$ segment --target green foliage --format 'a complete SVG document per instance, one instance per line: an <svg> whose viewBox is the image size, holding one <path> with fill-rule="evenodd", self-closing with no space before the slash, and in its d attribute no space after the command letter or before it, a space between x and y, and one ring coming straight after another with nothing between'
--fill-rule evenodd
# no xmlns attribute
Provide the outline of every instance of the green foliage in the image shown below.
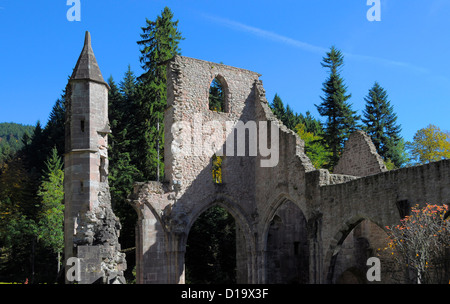
<svg viewBox="0 0 450 304"><path fill-rule="evenodd" d="M54 147L50 156L46 164L47 169L44 175L39 189L37 194L41 199L41 208L40 213L38 216L38 225L39 229L38 238L44 245L52 250L56 253L62 253L64 246L64 194L64 184L63 186L64 177L63 164L61 159L58 154L56 147Z"/></svg>
<svg viewBox="0 0 450 304"><path fill-rule="evenodd" d="M328 151L327 147L323 145L323 139L321 135L316 135L312 132L308 132L304 123L300 123L295 127L295 131L304 142L305 144L305 152L313 164L316 169L327 167L330 156L330 152Z"/></svg>
<svg viewBox="0 0 450 304"><path fill-rule="evenodd" d="M328 167L329 159L331 155L326 144L323 139L323 130L320 121L311 116L311 113L307 110L306 115L294 113L289 105L284 105L280 97L276 94L271 105L270 106L273 112L283 123L285 125L298 134L305 144L305 152L317 169Z"/></svg>
<svg viewBox="0 0 450 304"><path fill-rule="evenodd" d="M209 96L209 109L213 111L220 112L224 112L225 108L224 107L224 91L221 83L216 77L212 82L210 87Z"/></svg>
<svg viewBox="0 0 450 304"><path fill-rule="evenodd" d="M0 123L0 163L1 163L9 159L18 151L23 147L22 139L25 135L30 136L33 132L34 128L33 126L25 125L14 123Z"/></svg>
<svg viewBox="0 0 450 304"><path fill-rule="evenodd" d="M322 127L320 122L313 117L309 111L306 112L306 115L294 113L292 109L288 104L285 106L279 95L275 94L274 98L270 106L271 110L275 115L285 126L294 131L298 124L303 124L305 127L307 132L310 132L317 135L321 134L323 132Z"/></svg>
<svg viewBox="0 0 450 304"><path fill-rule="evenodd" d="M177 28L179 21L173 21L173 14L169 8L165 7L160 16L157 17L155 21L146 20L146 26L142 28L141 40L137 42L141 49L141 54L140 61L145 72L138 78L139 82L137 93L139 100L137 114L137 120L139 124L135 135L138 141L139 149L139 161L138 168L143 174L146 179L158 180L163 175L162 156L163 156L164 138L163 134L164 127L163 123L164 111L167 103L166 88L166 68L165 63L176 55L180 54L179 42L183 39Z"/></svg>
<svg viewBox="0 0 450 304"><path fill-rule="evenodd" d="M400 133L401 133L401 127L397 123L397 116L394 112L393 106L390 104L386 90L380 86L378 82L375 82L372 88L370 89L367 97L365 97L366 105L363 115L362 122L365 124L364 129L371 138L379 154L387 163L395 165L391 168L399 168L403 166L406 161L404 155L405 154L404 147Z"/></svg>
<svg viewBox="0 0 450 304"><path fill-rule="evenodd" d="M407 142L407 147L410 151L411 157L413 162L417 164L423 164L444 159L450 158L450 136L448 133L441 131L439 127L430 124L428 127L418 130L414 136L412 142Z"/></svg>
<svg viewBox="0 0 450 304"><path fill-rule="evenodd" d="M186 272L186 282L196 284L215 284L226 283L224 284L236 283L236 231L234 219L225 209L219 206L214 206L203 213L196 221L190 230L188 238L185 258Z"/></svg>
<svg viewBox="0 0 450 304"><path fill-rule="evenodd" d="M54 261L56 254L49 244L50 230L57 227L54 217L57 213L52 209L46 207L41 200L52 201L50 193L57 192L61 197L62 185L62 179L61 172L48 179L43 177L48 168L47 156L55 149L60 158L64 150L65 97L64 93L61 98L57 100L51 112L47 125L43 128L39 121L30 133L26 132L22 135L21 148L0 164L0 246L5 255L4 264L0 266L3 275L9 276L12 281L23 281L29 277L31 282L52 282L55 277L56 268L48 267L50 261ZM61 181L61 187L59 193L53 185ZM61 169L62 162L51 164L56 165ZM42 197L37 194L42 193Z"/></svg>
<svg viewBox="0 0 450 304"><path fill-rule="evenodd" d="M344 63L342 52L333 46L323 59L321 66L330 70L328 79L323 84L323 88L324 96L321 96L322 102L320 105L316 105L319 114L327 118L324 128L323 140L325 145L329 147L331 154L329 162L329 168L332 169L337 163L344 147L344 144L349 135L359 127L357 123L360 117L352 110L351 105L346 101L351 97L351 93L347 95L347 88L344 83L344 81L340 75L340 71Z"/></svg>

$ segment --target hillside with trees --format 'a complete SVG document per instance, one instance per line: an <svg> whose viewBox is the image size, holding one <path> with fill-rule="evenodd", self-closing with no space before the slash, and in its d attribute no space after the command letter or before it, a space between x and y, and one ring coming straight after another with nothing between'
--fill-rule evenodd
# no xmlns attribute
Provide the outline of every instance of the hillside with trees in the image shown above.
<svg viewBox="0 0 450 304"><path fill-rule="evenodd" d="M16 123L0 123L0 163L2 163L6 160L13 155L23 147L23 142L22 140L24 136L30 137L35 127L29 125L25 125Z"/></svg>

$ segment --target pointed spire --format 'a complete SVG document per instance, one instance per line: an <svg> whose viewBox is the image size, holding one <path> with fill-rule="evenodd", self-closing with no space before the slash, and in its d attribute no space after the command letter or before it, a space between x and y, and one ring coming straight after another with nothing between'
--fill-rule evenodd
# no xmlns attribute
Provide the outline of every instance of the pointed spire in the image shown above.
<svg viewBox="0 0 450 304"><path fill-rule="evenodd" d="M91 45L91 38L90 33L86 30L84 46L80 56L75 67L72 75L71 80L81 79L86 80L91 80L97 82L102 83L108 86L104 80L97 62Z"/></svg>

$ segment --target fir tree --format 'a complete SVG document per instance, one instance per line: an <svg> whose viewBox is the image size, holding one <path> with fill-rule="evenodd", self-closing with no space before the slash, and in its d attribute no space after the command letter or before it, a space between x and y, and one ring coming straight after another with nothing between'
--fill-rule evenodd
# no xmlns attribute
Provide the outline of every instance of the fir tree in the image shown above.
<svg viewBox="0 0 450 304"><path fill-rule="evenodd" d="M323 59L322 67L330 69L329 77L323 84L324 97L321 96L322 102L320 105L316 105L318 111L321 116L325 116L327 119L324 126L324 144L328 146L331 153L329 164L331 170L337 164L345 142L349 135L358 128L357 122L360 118L356 114L356 112L352 110L351 105L346 101L351 97L351 93L347 95L347 88L342 77L340 76L340 72L343 65L343 54L333 46Z"/></svg>
<svg viewBox="0 0 450 304"><path fill-rule="evenodd" d="M388 95L385 89L376 81L365 99L366 105L363 115L362 121L365 125L364 128L373 141L378 153L386 162L390 161L394 163L395 167L401 167L405 161L403 156L404 152L401 148L402 144L400 132L401 132L401 127L397 123L397 116L394 112L393 107L388 99Z"/></svg>
<svg viewBox="0 0 450 304"><path fill-rule="evenodd" d="M142 47L140 60L145 71L138 79L140 83L138 87L138 97L140 101L138 117L140 134L136 134L140 141L139 146L139 169L143 172L146 179L158 179L162 174L162 161L164 141L163 131L164 129L163 123L164 111L167 103L166 90L166 68L165 63L176 55L180 54L179 42L183 39L177 28L179 21L173 21L173 14L169 8L165 7L161 15L157 17L155 21L146 20L146 27L142 27L141 41L136 42Z"/></svg>

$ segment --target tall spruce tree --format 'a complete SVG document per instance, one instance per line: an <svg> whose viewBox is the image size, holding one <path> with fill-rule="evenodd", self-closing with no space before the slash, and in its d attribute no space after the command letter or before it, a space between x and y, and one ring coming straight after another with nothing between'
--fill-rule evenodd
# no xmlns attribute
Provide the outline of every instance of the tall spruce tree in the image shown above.
<svg viewBox="0 0 450 304"><path fill-rule="evenodd" d="M390 103L386 90L376 81L364 99L366 102L365 110L363 110L363 116L362 121L364 124L364 129L371 138L379 154L386 162L391 161L397 168L402 166L405 162L404 151L401 147L404 146L401 136L401 126L397 122L397 116L394 112L394 108Z"/></svg>
<svg viewBox="0 0 450 304"><path fill-rule="evenodd" d="M324 144L328 146L331 152L329 164L329 169L332 169L338 162L346 140L350 134L358 128L358 120L361 118L351 109L351 104L346 101L351 97L351 93L347 95L347 88L340 74L341 69L344 63L342 52L333 46L323 59L321 66L330 70L329 76L323 84L323 88L324 96L321 96L322 102L320 105L315 105L320 115L327 117L324 127L324 132L323 136Z"/></svg>
<svg viewBox="0 0 450 304"><path fill-rule="evenodd" d="M139 150L140 154L139 161L140 159L139 169L143 172L146 179L159 179L163 174L163 156L164 139L163 132L164 128L163 123L164 111L167 103L166 88L166 69L165 62L175 56L180 54L179 43L183 38L177 28L179 21L173 21L173 14L169 8L165 7L160 16L154 21L146 19L146 26L142 28L141 40L136 43L142 47L140 61L145 72L138 78L140 82L138 92L140 101L139 108L139 118L141 134L136 134L140 140Z"/></svg>

